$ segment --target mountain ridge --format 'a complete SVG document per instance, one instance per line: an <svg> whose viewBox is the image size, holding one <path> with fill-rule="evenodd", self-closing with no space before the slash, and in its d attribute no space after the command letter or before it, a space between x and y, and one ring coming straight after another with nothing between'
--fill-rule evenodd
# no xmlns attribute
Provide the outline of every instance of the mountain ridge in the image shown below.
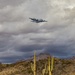
<svg viewBox="0 0 75 75"><path fill-rule="evenodd" d="M30 58L32 59L18 61L14 63L10 64L4 64L0 63L0 75L33 75L33 73L31 69L31 63L33 62L33 58ZM57 75L55 74L60 75L75 75L75 60L69 59L62 59L54 57L54 69L52 73L53 75ZM37 60L36 63L37 61L37 75L40 75L38 74L42 75L42 69L43 69L45 64L48 60L49 55L51 58L51 55L42 53L36 56Z"/></svg>

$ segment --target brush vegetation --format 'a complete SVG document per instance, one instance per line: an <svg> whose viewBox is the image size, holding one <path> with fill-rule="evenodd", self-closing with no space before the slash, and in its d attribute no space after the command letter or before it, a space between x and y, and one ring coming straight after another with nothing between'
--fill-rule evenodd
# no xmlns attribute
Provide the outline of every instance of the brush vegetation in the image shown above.
<svg viewBox="0 0 75 75"><path fill-rule="evenodd" d="M4 64L0 63L0 75L33 75L34 74L32 69L31 66L31 62L33 65L34 61L33 59L28 59L30 60L21 61L15 62L17 63L8 64ZM62 59L54 58L54 61L53 70L51 71L52 75L75 75L75 59L70 60L72 59ZM45 67L45 63L46 64L48 60L48 56L47 58L43 58L43 59L36 60L36 74L39 75L43 75L42 72L42 71ZM44 75L48 75L50 74L46 74Z"/></svg>

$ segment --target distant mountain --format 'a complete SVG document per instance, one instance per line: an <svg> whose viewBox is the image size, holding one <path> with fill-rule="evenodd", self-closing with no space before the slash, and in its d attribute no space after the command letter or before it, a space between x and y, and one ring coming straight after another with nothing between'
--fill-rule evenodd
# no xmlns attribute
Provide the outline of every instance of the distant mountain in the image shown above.
<svg viewBox="0 0 75 75"><path fill-rule="evenodd" d="M37 55L36 59L37 57L37 60L45 59L51 55L47 53L39 53L41 54Z"/></svg>
<svg viewBox="0 0 75 75"><path fill-rule="evenodd" d="M75 60L75 56L71 57L68 59Z"/></svg>

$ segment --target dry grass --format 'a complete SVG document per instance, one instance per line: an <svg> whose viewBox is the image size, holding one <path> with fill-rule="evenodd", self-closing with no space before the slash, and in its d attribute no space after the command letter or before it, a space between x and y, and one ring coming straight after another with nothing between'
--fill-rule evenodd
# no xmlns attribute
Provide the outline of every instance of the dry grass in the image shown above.
<svg viewBox="0 0 75 75"><path fill-rule="evenodd" d="M20 71L18 69L14 68L6 68L8 69L4 69L1 73L0 71L0 75L10 75L15 74L13 73Z"/></svg>
<svg viewBox="0 0 75 75"><path fill-rule="evenodd" d="M33 61L29 60L31 61L21 61L14 64L9 64L11 65L7 66L4 68L3 69L0 73L0 75L33 75L33 73L30 67L30 63ZM54 69L52 73L52 75L75 75L75 60L71 60L57 59L56 57L54 64ZM41 72L44 67L44 65L47 60L48 59L42 59L38 61L37 62L37 75L40 75L38 74L42 75ZM1 68L1 67L0 66L0 68Z"/></svg>

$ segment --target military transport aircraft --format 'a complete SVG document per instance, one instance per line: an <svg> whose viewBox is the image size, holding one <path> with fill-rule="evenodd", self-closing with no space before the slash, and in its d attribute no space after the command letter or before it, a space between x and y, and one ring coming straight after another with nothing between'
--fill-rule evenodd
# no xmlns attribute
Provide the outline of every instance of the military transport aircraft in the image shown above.
<svg viewBox="0 0 75 75"><path fill-rule="evenodd" d="M46 20L40 19L32 18L28 18L32 20L32 22L38 23L43 22L48 22Z"/></svg>

